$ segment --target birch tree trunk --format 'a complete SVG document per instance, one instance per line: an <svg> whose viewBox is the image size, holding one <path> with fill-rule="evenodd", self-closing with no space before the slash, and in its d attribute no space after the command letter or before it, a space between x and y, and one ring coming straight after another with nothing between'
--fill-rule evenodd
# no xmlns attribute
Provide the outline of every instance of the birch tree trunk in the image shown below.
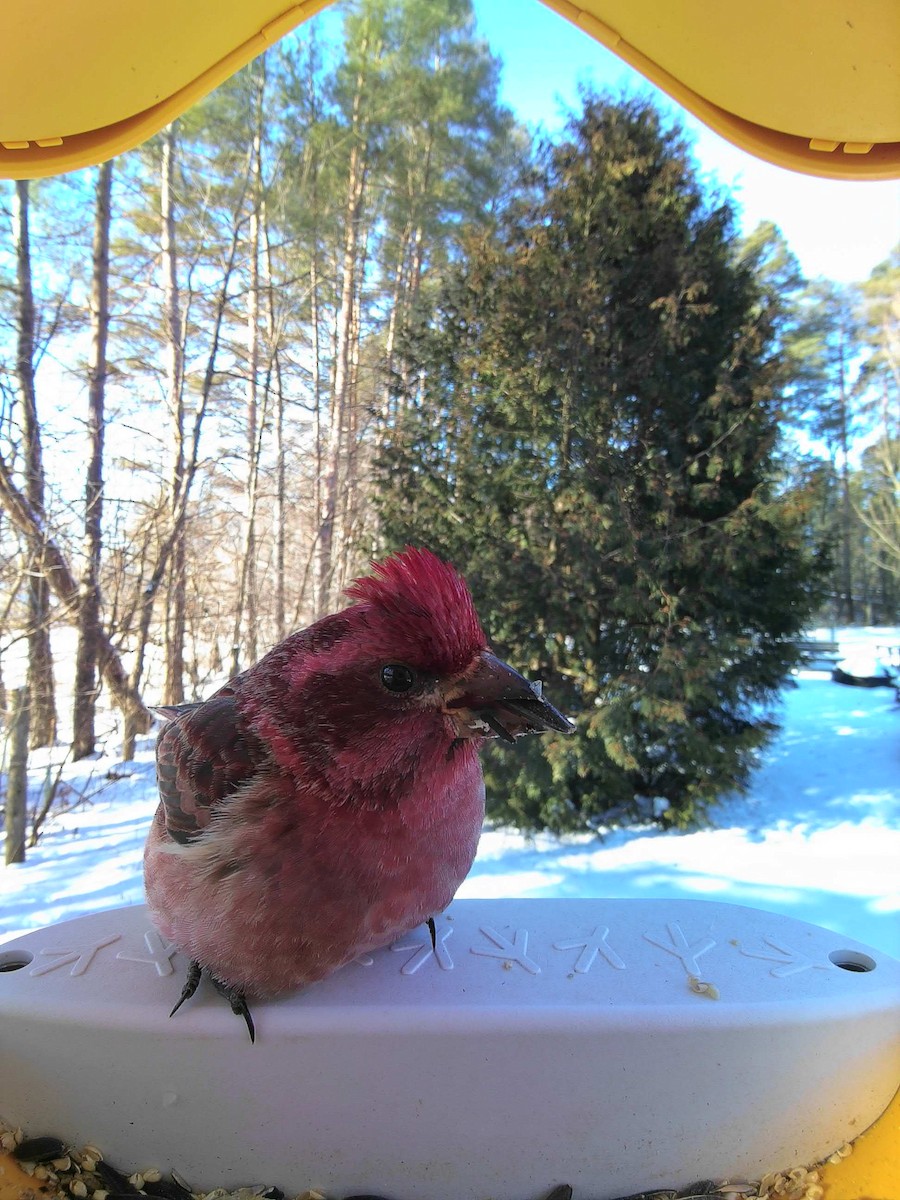
<svg viewBox="0 0 900 1200"><path fill-rule="evenodd" d="M98 665L101 616L100 574L102 547L103 476L105 386L107 370L107 344L109 325L109 261L111 206L112 160L99 167L96 189L91 300L91 344L88 395L88 424L89 442L84 517L84 565L80 584L73 720L73 758L78 761L95 751L95 712L98 689Z"/></svg>

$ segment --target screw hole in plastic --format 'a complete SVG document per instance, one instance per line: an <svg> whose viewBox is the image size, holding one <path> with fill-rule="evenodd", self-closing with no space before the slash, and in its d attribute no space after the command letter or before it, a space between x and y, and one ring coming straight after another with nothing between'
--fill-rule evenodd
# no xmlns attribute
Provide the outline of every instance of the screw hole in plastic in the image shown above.
<svg viewBox="0 0 900 1200"><path fill-rule="evenodd" d="M840 969L855 973L866 973L875 969L877 964L870 956L853 950L837 950L831 952L828 957L832 963Z"/></svg>
<svg viewBox="0 0 900 1200"><path fill-rule="evenodd" d="M26 951L16 950L18 951L0 952L0 973L8 973L16 971L28 966L32 962L34 957L32 953Z"/></svg>

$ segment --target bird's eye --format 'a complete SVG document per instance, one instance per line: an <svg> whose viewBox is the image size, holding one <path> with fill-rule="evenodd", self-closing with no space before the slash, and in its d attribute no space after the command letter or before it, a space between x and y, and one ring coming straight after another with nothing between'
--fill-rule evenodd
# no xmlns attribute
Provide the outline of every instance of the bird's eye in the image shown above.
<svg viewBox="0 0 900 1200"><path fill-rule="evenodd" d="M416 681L416 674L408 667L401 664L388 664L381 669L381 682L387 690L396 693L408 692L414 685Z"/></svg>

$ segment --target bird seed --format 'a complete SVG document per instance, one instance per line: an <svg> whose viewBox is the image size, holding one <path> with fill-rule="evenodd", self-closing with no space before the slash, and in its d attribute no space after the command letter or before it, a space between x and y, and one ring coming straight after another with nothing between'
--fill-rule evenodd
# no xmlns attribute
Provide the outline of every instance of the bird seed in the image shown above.
<svg viewBox="0 0 900 1200"><path fill-rule="evenodd" d="M23 1131L0 1125L0 1151L10 1154L24 1172L39 1181L42 1200L134 1200L141 1197L163 1200L283 1200L284 1193L276 1187L262 1186L234 1189L220 1188L204 1193L195 1191L173 1171L166 1178L158 1167L147 1167L128 1175L105 1161L101 1150L92 1143L71 1151L60 1139L50 1136L25 1138ZM718 1200L823 1200L825 1192L816 1169L795 1168L789 1171L768 1174L759 1182L741 1181L705 1182L680 1190L656 1190L625 1198L629 1200L701 1200L705 1197L714 1197ZM389 1200L375 1195L329 1196L312 1187L297 1195L294 1200ZM560 1183L543 1200L573 1200L572 1187ZM839 1162L851 1153L852 1146L844 1143L827 1158L830 1163Z"/></svg>

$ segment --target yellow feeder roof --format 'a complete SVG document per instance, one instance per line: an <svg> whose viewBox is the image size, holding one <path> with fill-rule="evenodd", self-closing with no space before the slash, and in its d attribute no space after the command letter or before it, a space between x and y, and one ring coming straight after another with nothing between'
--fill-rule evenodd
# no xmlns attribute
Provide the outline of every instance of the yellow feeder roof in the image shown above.
<svg viewBox="0 0 900 1200"><path fill-rule="evenodd" d="M603 43L721 135L756 156L803 173L834 178L875 180L900 177L900 3L896 0L594 0L544 0L552 8ZM324 8L331 0L309 0L284 10L284 0L131 0L4 0L0 9L0 178L38 178L99 162L144 141L297 25Z"/></svg>

